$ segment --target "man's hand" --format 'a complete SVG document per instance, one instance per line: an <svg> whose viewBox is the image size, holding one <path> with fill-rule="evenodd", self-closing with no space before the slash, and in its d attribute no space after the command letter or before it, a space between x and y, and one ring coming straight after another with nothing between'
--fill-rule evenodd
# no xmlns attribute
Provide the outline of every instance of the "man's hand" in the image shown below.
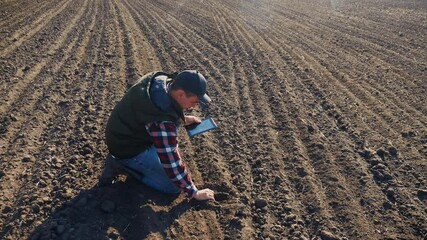
<svg viewBox="0 0 427 240"><path fill-rule="evenodd" d="M208 189L203 189L196 192L196 193L193 197L197 200L215 200L214 195L214 191L210 189L206 188Z"/></svg>
<svg viewBox="0 0 427 240"><path fill-rule="evenodd" d="M200 123L201 121L201 119L197 117L189 115L187 116L186 114L185 119L185 126L186 126L196 123Z"/></svg>

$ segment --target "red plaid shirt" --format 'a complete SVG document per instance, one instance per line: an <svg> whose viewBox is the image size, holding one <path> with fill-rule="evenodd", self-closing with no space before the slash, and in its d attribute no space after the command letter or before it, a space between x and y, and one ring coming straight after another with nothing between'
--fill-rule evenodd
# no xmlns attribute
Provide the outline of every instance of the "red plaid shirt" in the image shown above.
<svg viewBox="0 0 427 240"><path fill-rule="evenodd" d="M175 123L171 122L154 122L146 125L146 129L152 138L153 143L157 151L160 160L167 175L175 185L185 191L188 195L192 197L198 191L196 187L192 181L190 173L186 170L185 166L181 160L178 149L177 132L177 128Z"/></svg>

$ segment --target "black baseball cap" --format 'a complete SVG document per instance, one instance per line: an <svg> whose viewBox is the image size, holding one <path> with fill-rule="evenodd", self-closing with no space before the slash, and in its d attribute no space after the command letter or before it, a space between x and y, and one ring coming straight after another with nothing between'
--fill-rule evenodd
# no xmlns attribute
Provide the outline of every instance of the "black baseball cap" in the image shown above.
<svg viewBox="0 0 427 240"><path fill-rule="evenodd" d="M181 72L175 77L174 82L184 90L195 94L201 102L206 104L210 102L211 98L206 94L207 86L207 82L205 78L202 74L195 70L185 70Z"/></svg>

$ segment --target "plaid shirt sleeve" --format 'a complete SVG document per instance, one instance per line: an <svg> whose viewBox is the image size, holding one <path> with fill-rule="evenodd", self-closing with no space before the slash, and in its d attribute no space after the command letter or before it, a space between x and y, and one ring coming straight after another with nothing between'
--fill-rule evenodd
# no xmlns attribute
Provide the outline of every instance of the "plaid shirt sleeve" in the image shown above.
<svg viewBox="0 0 427 240"><path fill-rule="evenodd" d="M196 187L192 181L190 174L181 160L178 149L177 132L176 125L172 122L155 122L147 124L145 127L152 138L153 142L160 160L167 175L175 185L185 191L188 195L192 197L198 191Z"/></svg>

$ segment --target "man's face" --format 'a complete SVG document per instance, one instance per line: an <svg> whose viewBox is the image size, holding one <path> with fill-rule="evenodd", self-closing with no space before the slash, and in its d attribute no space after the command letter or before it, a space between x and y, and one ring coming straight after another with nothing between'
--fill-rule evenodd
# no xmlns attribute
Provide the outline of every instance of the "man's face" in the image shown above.
<svg viewBox="0 0 427 240"><path fill-rule="evenodd" d="M180 91L181 91L176 100L179 105L180 105L182 109L190 109L196 107L199 102L200 102L197 96L192 94L187 94L183 91L181 90L177 90Z"/></svg>

